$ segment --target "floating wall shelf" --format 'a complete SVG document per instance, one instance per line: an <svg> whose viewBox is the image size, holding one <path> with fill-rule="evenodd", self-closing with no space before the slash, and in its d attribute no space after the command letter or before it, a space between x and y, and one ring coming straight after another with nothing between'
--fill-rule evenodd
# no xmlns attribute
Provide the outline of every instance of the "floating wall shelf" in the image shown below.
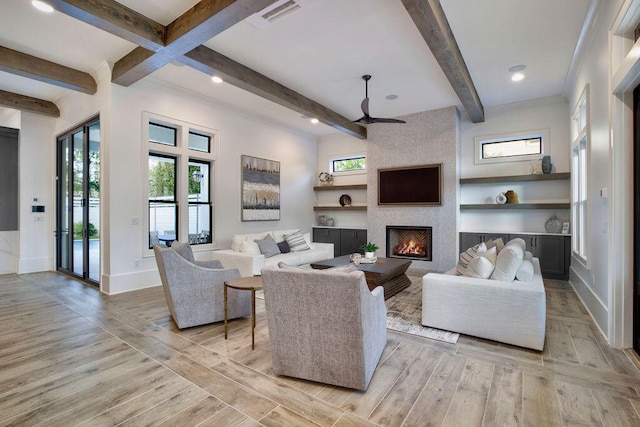
<svg viewBox="0 0 640 427"><path fill-rule="evenodd" d="M554 180L566 180L570 179L570 173L566 172L566 173L535 174L527 175L505 176L470 178L460 179L460 184L487 184L491 183L514 182L539 181Z"/></svg>
<svg viewBox="0 0 640 427"><path fill-rule="evenodd" d="M334 211L341 210L362 211L366 211L368 206L315 206L313 211Z"/></svg>
<svg viewBox="0 0 640 427"><path fill-rule="evenodd" d="M368 185L364 184L355 184L353 185L344 185L322 186L317 186L313 187L314 191L327 191L350 190L366 190Z"/></svg>
<svg viewBox="0 0 640 427"><path fill-rule="evenodd" d="M460 210L476 210L480 209L499 210L503 210L532 209L570 209L570 203L520 203L518 204L466 204L460 205Z"/></svg>

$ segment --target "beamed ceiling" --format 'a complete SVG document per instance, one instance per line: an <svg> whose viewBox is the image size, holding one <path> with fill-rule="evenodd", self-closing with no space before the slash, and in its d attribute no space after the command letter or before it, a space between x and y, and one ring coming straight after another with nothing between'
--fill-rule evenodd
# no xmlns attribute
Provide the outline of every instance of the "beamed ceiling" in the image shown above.
<svg viewBox="0 0 640 427"><path fill-rule="evenodd" d="M345 0L298 0L300 8L271 22L256 22L256 14L285 0L166 0L160 4L151 0L47 0L56 10L49 16L33 9L27 0L3 0L3 13L0 19L0 106L57 117L59 113L56 103L66 92L51 91L50 86L94 95L98 87L91 74L103 61L112 64L112 82L126 87L147 79L160 81L246 109L307 131L311 129L303 118L317 117L321 123L358 138L366 139L366 128L351 121L361 116L359 105L364 95L363 74L373 74L370 89L372 116L391 117L456 104L474 122L484 122L483 98L490 106L561 94L590 0L488 0L470 3L453 0ZM510 82L509 66L527 64L526 79L517 85ZM212 89L211 75L217 75L234 88ZM399 95L397 102L384 99L387 94ZM312 133L329 133L325 126ZM24 84L36 80L43 84Z"/></svg>

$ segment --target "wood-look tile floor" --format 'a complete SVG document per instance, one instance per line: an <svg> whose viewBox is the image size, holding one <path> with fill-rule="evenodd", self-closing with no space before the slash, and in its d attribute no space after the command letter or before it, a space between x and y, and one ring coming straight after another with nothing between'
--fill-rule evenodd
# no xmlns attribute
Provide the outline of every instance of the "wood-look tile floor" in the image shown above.
<svg viewBox="0 0 640 427"><path fill-rule="evenodd" d="M547 281L547 340L542 353L464 336L454 345L389 331L388 343L368 390L360 392L273 375L264 308L259 300L255 351L251 350L250 319L232 321L228 340L224 340L222 323L179 331L170 318L161 287L112 296L101 295L97 290L57 273L40 273L19 276L0 276L0 425L93 426L110 425L298 426L309 425L332 426L390 425L419 426L544 426L567 425L640 426L640 373L629 352L610 349L566 281Z"/></svg>

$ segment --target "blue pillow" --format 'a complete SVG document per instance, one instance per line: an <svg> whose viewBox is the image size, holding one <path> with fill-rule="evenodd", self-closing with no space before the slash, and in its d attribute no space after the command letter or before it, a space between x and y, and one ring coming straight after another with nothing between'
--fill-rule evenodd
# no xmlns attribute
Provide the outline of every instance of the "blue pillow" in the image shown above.
<svg viewBox="0 0 640 427"><path fill-rule="evenodd" d="M286 240L284 240L278 243L277 244L277 245L280 251L280 253L288 253L291 251L289 246Z"/></svg>

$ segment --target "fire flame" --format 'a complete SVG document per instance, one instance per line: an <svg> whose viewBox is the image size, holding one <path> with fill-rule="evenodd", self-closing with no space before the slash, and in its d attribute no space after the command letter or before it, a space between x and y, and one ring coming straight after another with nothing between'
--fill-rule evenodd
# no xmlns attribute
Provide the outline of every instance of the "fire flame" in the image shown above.
<svg viewBox="0 0 640 427"><path fill-rule="evenodd" d="M394 247L394 253L401 255L410 255L425 256L425 250L417 243L412 238L409 242L401 243Z"/></svg>

